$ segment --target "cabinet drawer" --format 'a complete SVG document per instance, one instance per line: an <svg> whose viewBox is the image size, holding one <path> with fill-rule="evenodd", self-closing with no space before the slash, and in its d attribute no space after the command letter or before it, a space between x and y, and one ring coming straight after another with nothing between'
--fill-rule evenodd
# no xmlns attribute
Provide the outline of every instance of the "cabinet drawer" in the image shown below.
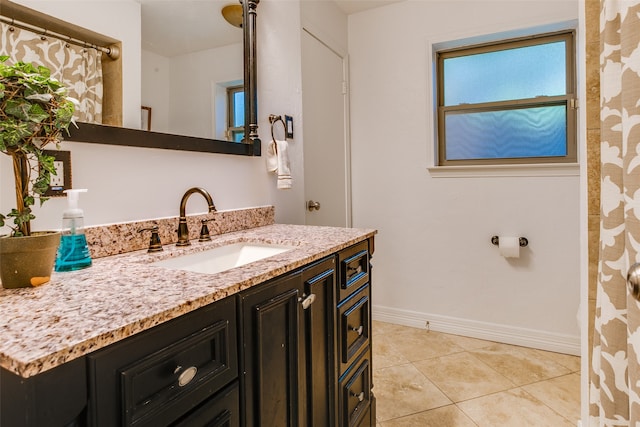
<svg viewBox="0 0 640 427"><path fill-rule="evenodd" d="M206 387L208 383L214 382L217 376L228 368L228 364L227 325L226 321L220 321L138 362L120 370L122 389L122 401L125 417L125 425L133 425L146 418L154 418L153 413L165 410L167 405L177 405L182 398L188 399L191 391L199 388Z"/></svg>
<svg viewBox="0 0 640 427"><path fill-rule="evenodd" d="M239 400L238 382L235 382L220 392L214 397L205 402L185 417L170 426L172 427L240 427Z"/></svg>
<svg viewBox="0 0 640 427"><path fill-rule="evenodd" d="M89 356L90 384L90 416L96 426L154 426L167 425L187 413L237 377L237 342L234 298L215 303L141 333Z"/></svg>
<svg viewBox="0 0 640 427"><path fill-rule="evenodd" d="M340 373L344 372L346 368L350 365L360 352L364 348L369 346L370 328L370 286L367 284L338 306L338 340L340 369Z"/></svg>
<svg viewBox="0 0 640 427"><path fill-rule="evenodd" d="M358 426L361 425L363 419L369 411L371 402L371 372L370 353L368 350L347 372L342 379L340 383L339 397L340 413L340 425L344 427Z"/></svg>
<svg viewBox="0 0 640 427"><path fill-rule="evenodd" d="M339 295L338 300L340 301L348 297L354 290L369 282L369 258L368 241L363 241L344 250L338 254L339 261L340 275L338 290Z"/></svg>
<svg viewBox="0 0 640 427"><path fill-rule="evenodd" d="M375 427L375 422L372 418L371 412L371 408L373 405L373 401L370 406L367 409L358 426L359 427Z"/></svg>

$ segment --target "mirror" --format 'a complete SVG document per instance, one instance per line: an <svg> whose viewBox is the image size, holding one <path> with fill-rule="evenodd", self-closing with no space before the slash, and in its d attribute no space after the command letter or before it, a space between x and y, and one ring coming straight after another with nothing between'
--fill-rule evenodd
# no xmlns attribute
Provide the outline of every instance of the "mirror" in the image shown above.
<svg viewBox="0 0 640 427"><path fill-rule="evenodd" d="M167 133L223 140L234 140L226 133L229 112L226 89L243 85L243 34L241 26L242 7L239 1L231 6L239 9L240 22L235 27L226 21L221 12L225 6L232 4L230 0L167 1L149 0L137 0L141 5L141 81L141 104L152 112L149 130ZM231 118L239 113L231 111ZM244 119L240 110L240 124Z"/></svg>
<svg viewBox="0 0 640 427"><path fill-rule="evenodd" d="M65 139L72 141L247 155L260 155L260 141L257 134L255 61L256 49L255 35L257 0L244 0L240 2L242 9L242 28L234 27L223 19L221 12L222 6L239 0L209 0L189 1L135 0L141 3L142 49L142 75L148 77L156 73L174 69L180 83L160 82L159 87L177 87L173 94L166 90L157 90L158 86L145 80L141 81L142 105L152 110L141 109L151 121L150 131L112 126L80 123L78 129L71 129L71 136ZM244 83L244 138L241 143L225 141L226 118L225 101L218 103L221 93L226 99L226 86ZM214 60L212 52L220 50L228 51L233 48L240 50L218 61ZM226 62L226 70L219 72L212 70L214 62ZM41 14L37 18L41 22L60 21ZM181 29L179 34L170 35L169 28ZM228 64L230 57L235 57L241 64ZM4 16L10 2L2 0ZM197 66L196 71L190 71L185 67L191 64ZM203 15L210 23L198 22ZM196 81L194 73L199 73L201 80ZM202 94L202 100L194 98ZM196 121L191 123L187 122L192 118ZM214 125L213 116L218 118ZM126 55L126 45L123 49Z"/></svg>

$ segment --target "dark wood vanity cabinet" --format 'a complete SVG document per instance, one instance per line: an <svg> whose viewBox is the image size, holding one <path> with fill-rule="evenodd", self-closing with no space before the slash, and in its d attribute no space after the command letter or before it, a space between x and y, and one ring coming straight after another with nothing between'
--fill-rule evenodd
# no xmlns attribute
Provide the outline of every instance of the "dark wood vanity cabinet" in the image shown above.
<svg viewBox="0 0 640 427"><path fill-rule="evenodd" d="M363 241L321 261L290 274L241 293L239 297L239 310L242 314L243 347L241 351L244 365L244 401L245 427L275 426L280 427L366 427L375 425L375 398L372 392L370 272L370 241Z"/></svg>
<svg viewBox="0 0 640 427"><path fill-rule="evenodd" d="M185 420L222 418L228 413L238 418L239 412L238 394L225 400L229 407L220 408L211 402L218 402L216 393L229 385L237 390L238 364L237 350L236 309L234 300L229 298L214 303L152 329L136 335L87 356L89 399L88 411L89 425L98 427L115 426L210 425L203 422L198 424Z"/></svg>
<svg viewBox="0 0 640 427"><path fill-rule="evenodd" d="M28 378L21 377L4 369L0 369L0 426L23 427L74 426L86 426L87 380L85 363L84 359L80 358L66 363L56 368Z"/></svg>
<svg viewBox="0 0 640 427"><path fill-rule="evenodd" d="M193 427L366 427L375 425L375 398L372 394L370 272L371 239L356 244L333 255L147 330L31 378L22 378L5 370L0 369L0 425L13 427L158 426Z"/></svg>
<svg viewBox="0 0 640 427"><path fill-rule="evenodd" d="M301 270L239 294L239 307L243 320L243 341L241 353L244 365L244 378L245 426L310 426L326 427L334 424L334 391L333 371L335 364L333 358L333 310L335 275L335 258L331 257Z"/></svg>
<svg viewBox="0 0 640 427"><path fill-rule="evenodd" d="M374 243L370 240L361 242L338 253L339 274L336 330L337 334L338 378L338 410L340 427L375 426L375 398L372 391L371 334L372 319L371 314L370 284L371 280L370 254L373 250L368 247Z"/></svg>

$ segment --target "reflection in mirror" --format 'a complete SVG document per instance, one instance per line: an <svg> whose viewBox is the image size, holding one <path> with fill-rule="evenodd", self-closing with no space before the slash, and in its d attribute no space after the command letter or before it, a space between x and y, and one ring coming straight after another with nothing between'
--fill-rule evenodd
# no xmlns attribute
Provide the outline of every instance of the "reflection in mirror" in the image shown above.
<svg viewBox="0 0 640 427"><path fill-rule="evenodd" d="M224 21L220 12L223 4L216 0L190 1L130 0L141 3L140 12L147 3L154 6L177 4L181 5L180 13L168 12L173 15L169 21L164 11L165 21L159 24L165 34L170 27L183 30L179 34L171 36L170 41L150 38L144 41L143 49L148 59L141 68L152 80L135 82L134 76L122 69L122 60L107 62L111 68L107 73L112 79L115 74L117 89L107 103L119 109L124 105L125 122L137 129L126 130L108 126L80 123L80 129L73 129L69 140L75 141L248 155L260 155L260 142L257 134L255 68L255 24L257 0L246 0L242 7L241 20L250 22L240 30ZM218 58L214 60L193 53L194 49L203 49L202 41L187 35L190 29L196 29L199 35L212 24L196 24L194 15L205 16L204 11L188 12L184 5L189 3L217 5L210 17L220 23L216 27L224 28L235 37L240 33L242 45L235 42L220 48L210 48L217 50L236 44L238 49L232 56L241 58L232 68L230 60ZM27 0L16 0L28 7L17 5L7 0L0 0L2 16L8 11L27 23L35 19L39 24L47 26L54 25L60 34L67 34L98 45L106 41L111 44L115 41L86 27L79 27L46 14L57 14L56 2L42 2ZM134 87L138 86L145 95L140 103L153 109L152 131L177 132L194 136L184 137L162 133L141 131L140 105L123 102L123 94L130 98L131 92L123 92L123 79L130 81L133 76ZM227 132L235 142L242 139L242 144L224 141L229 116L226 100L226 88L241 86L247 94L247 101L236 102L236 107L231 111L241 118L232 122L235 132ZM173 47L175 38L192 51L184 55L177 55ZM228 70L212 77L215 63L223 62ZM195 97L205 92L209 100L208 107ZM118 123L123 121L122 115L108 118L105 123ZM31 5L42 4L45 11L40 12L27 8ZM180 22L176 19L183 14L192 21ZM123 45L124 56L133 50L129 46ZM188 70L187 64L196 64L196 70ZM176 81L168 80L170 74L178 76ZM205 130L199 136L195 129ZM136 110L137 122L131 115ZM145 28L155 28L150 24L145 24ZM169 98L177 92L180 97ZM109 90L105 79L105 93ZM244 132L249 138L241 139ZM235 96L232 90L228 96ZM251 83L245 85L247 78ZM177 124L173 130L171 124Z"/></svg>
<svg viewBox="0 0 640 427"><path fill-rule="evenodd" d="M238 110L230 109L230 101L245 93L232 88L243 87L243 33L241 28L230 24L221 13L231 0L182 1L138 0L141 4L142 68L142 105L152 107L154 119L150 127L152 131L223 140L241 140L244 134L236 132L232 135L228 128L243 126L244 112L240 114L240 123L234 113ZM242 7L239 2L233 6L240 9L238 16L242 17Z"/></svg>

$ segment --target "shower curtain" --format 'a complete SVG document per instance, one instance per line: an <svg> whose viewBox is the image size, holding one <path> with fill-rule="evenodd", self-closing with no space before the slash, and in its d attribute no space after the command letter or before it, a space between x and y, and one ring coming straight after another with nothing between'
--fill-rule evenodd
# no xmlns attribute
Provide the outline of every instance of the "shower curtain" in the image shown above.
<svg viewBox="0 0 640 427"><path fill-rule="evenodd" d="M629 267L640 260L640 0L602 0L600 16L601 158L601 238L596 304L594 340L589 398L589 426L640 426L640 304L627 292L626 277Z"/></svg>
<svg viewBox="0 0 640 427"><path fill-rule="evenodd" d="M0 22L0 55L9 55L8 63L13 63L18 61L29 62L45 66L51 70L51 76L63 83L68 89L68 95L79 101L74 118L78 121L93 123L102 123L102 103L103 91L101 53L95 49L77 46L51 37L47 37Z"/></svg>

